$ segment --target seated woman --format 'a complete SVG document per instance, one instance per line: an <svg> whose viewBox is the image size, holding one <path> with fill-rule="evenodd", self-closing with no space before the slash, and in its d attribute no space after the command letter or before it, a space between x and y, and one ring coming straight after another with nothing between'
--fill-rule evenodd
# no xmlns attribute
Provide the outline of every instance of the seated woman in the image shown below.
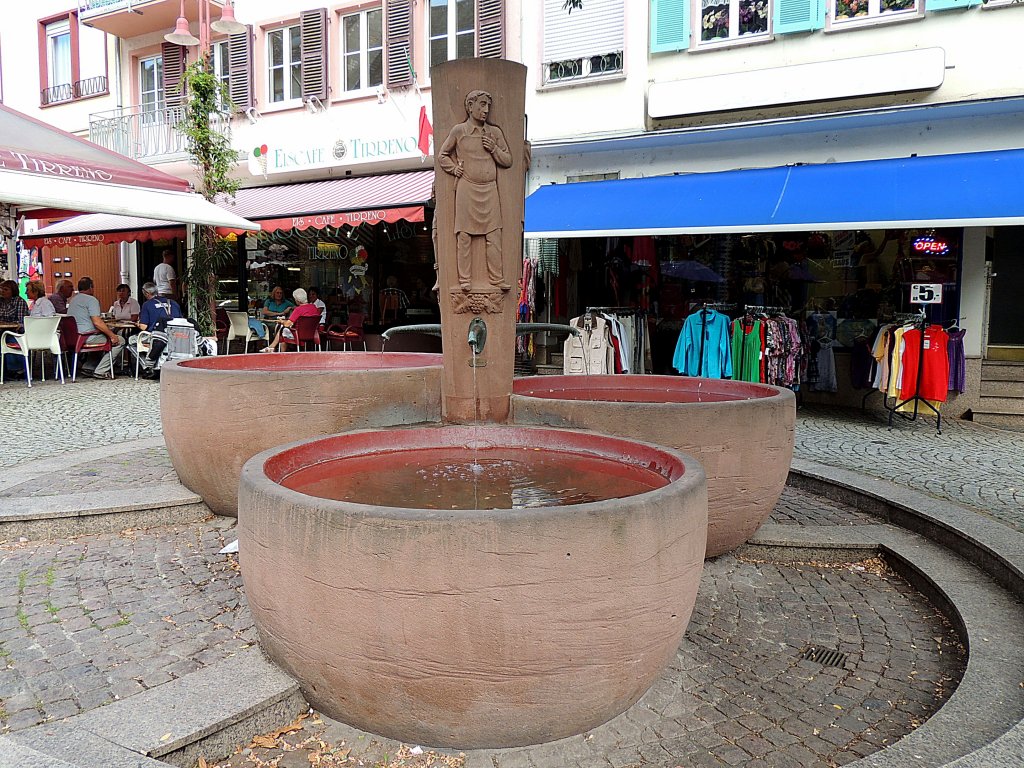
<svg viewBox="0 0 1024 768"><path fill-rule="evenodd" d="M282 338L294 339L294 335L291 330L298 318L309 316L320 316L321 310L316 306L308 302L307 292L301 288L297 288L292 295L297 305L292 311L288 319L282 322L280 329L272 342L260 352L274 352L281 343Z"/></svg>
<svg viewBox="0 0 1024 768"><path fill-rule="evenodd" d="M26 286L26 294L31 302L31 308L29 314L32 317L52 317L57 314L56 310L52 302L47 298L44 285L42 281L30 281Z"/></svg>
<svg viewBox="0 0 1024 768"><path fill-rule="evenodd" d="M261 311L261 316L263 320L272 320L287 317L289 312L295 306L291 301L284 299L284 289L280 286L275 286L272 290Z"/></svg>

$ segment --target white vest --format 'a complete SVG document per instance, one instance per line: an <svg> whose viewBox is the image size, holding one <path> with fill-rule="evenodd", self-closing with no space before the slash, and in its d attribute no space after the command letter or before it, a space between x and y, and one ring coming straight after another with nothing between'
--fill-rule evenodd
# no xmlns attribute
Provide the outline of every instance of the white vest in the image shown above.
<svg viewBox="0 0 1024 768"><path fill-rule="evenodd" d="M573 375L586 375L611 374L615 373L614 358L614 348L611 342L608 325L604 318L591 314L571 319L570 323L581 331L579 336L569 335L563 345L563 373Z"/></svg>

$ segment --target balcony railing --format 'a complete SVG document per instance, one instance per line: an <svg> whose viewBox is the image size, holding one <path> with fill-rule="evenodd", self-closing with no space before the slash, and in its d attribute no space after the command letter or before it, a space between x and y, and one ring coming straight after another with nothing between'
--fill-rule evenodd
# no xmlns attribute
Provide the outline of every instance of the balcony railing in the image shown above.
<svg viewBox="0 0 1024 768"><path fill-rule="evenodd" d="M42 90L40 100L43 106L51 104L99 95L108 93L108 80L106 76L97 76L72 83L56 85Z"/></svg>
<svg viewBox="0 0 1024 768"><path fill-rule="evenodd" d="M184 117L184 107L176 106L153 110L144 110L138 107L123 108L90 115L89 138L92 142L133 159L143 161L166 161L180 159L186 155L188 147L186 137L178 128ZM228 128L229 116L225 114L213 114L210 123L217 131L226 132Z"/></svg>

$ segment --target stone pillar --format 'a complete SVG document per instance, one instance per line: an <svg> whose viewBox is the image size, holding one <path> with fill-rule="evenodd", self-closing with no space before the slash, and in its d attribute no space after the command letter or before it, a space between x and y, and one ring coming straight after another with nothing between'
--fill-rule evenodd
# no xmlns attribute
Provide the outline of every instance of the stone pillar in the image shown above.
<svg viewBox="0 0 1024 768"><path fill-rule="evenodd" d="M438 278L444 352L444 369L442 385L442 419L449 423L506 422L509 415L514 362L516 312L522 263L523 218L527 164L524 142L526 66L515 62L489 58L455 60L433 67L431 77L435 146L435 176ZM470 325L478 317L486 324L487 334L482 354L474 359L468 340ZM477 105L489 97L488 107L481 112Z"/></svg>

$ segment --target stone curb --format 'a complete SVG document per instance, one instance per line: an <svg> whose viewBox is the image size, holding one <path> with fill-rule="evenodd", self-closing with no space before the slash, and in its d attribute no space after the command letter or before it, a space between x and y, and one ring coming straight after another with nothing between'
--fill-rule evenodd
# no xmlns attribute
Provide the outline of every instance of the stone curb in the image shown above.
<svg viewBox="0 0 1024 768"><path fill-rule="evenodd" d="M877 515L904 530L883 526L834 527L788 532L778 530L797 526L763 526L751 543L772 546L787 546L806 551L806 547L860 548L874 538L893 566L941 607L954 623L969 653L967 670L958 688L944 706L922 726L889 748L851 764L859 768L893 768L948 765L953 768L997 768L1024 765L1024 665L1019 657L1020 638L1024 636L1024 618L1018 600L1024 597L1024 535L971 510L886 481L801 459L792 460L789 484ZM973 731L966 725L981 716L978 726L988 737L972 751L968 747ZM1007 591L993 590L989 578L993 579ZM934 749L940 745L947 752L941 759ZM954 756L948 754L949 745L959 745ZM982 572L973 577L964 568ZM949 558L950 550L961 558Z"/></svg>
<svg viewBox="0 0 1024 768"><path fill-rule="evenodd" d="M148 486L116 491L93 491L3 500L3 508L0 512L0 541L8 541L23 537L28 539L57 538L116 531L131 527L148 527L199 521L209 517L211 513L200 497L176 483L161 483Z"/></svg>
<svg viewBox="0 0 1024 768"><path fill-rule="evenodd" d="M0 767L23 768L157 768L162 765L195 766L201 755L220 756L230 754L236 745L292 719L309 708L295 681L265 659L257 648L252 649L147 691L59 722L41 725L0 738Z"/></svg>

